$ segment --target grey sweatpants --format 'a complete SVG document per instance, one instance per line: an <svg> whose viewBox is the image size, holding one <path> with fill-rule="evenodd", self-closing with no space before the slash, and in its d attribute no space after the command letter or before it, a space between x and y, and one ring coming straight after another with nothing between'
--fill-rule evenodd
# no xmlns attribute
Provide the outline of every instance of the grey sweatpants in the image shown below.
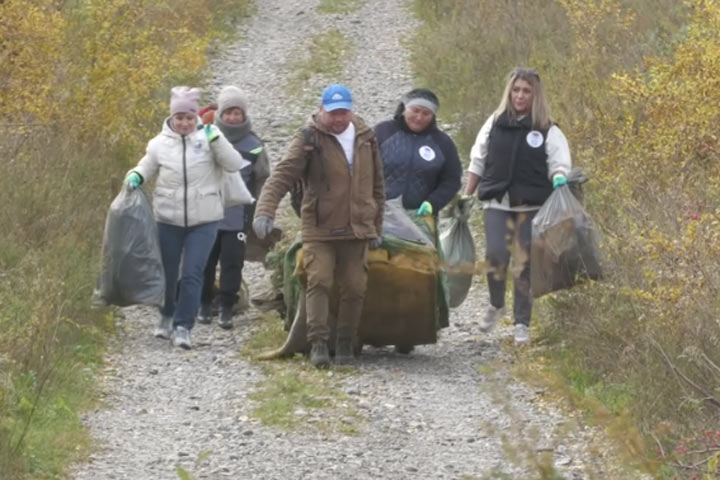
<svg viewBox="0 0 720 480"><path fill-rule="evenodd" d="M530 294L530 262L531 222L537 211L521 212L513 212L489 208L484 210L484 222L486 242L486 261L488 268L487 279L491 305L497 308L503 307L505 303L506 281L512 251L514 256L512 275L514 287L513 295L514 299L513 311L514 323L519 324L529 325L532 311L532 298Z"/></svg>

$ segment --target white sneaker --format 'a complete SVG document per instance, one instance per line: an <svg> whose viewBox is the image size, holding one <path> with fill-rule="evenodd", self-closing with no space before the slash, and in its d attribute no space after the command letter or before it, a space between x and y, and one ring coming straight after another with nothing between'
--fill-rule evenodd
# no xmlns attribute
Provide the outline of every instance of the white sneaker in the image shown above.
<svg viewBox="0 0 720 480"><path fill-rule="evenodd" d="M484 332L488 332L494 328L497 323L505 314L505 308L503 307L499 308L489 305L483 317L479 323L479 328Z"/></svg>
<svg viewBox="0 0 720 480"><path fill-rule="evenodd" d="M154 336L158 338L170 339L172 331L172 317L168 317L162 316L158 325L154 331Z"/></svg>
<svg viewBox="0 0 720 480"><path fill-rule="evenodd" d="M529 331L528 326L521 324L515 324L514 329L514 341L515 345L522 345L529 344L530 340Z"/></svg>
<svg viewBox="0 0 720 480"><path fill-rule="evenodd" d="M174 329L174 345L186 349L191 349L190 335L190 331L184 327L179 326Z"/></svg>

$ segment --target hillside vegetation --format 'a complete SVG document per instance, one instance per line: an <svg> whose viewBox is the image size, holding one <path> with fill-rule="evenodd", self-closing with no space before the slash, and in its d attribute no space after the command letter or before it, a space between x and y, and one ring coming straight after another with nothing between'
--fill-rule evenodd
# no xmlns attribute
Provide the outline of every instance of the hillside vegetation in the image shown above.
<svg viewBox="0 0 720 480"><path fill-rule="evenodd" d="M229 26L247 12L248 0L139 1L123 0L7 0L0 3L0 122L4 131L0 139L1 174L0 179L0 252L0 478L58 478L69 461L86 453L88 442L77 413L91 405L94 400L95 371L101 362L103 343L115 324L112 312L90 309L91 292L97 272L102 229L107 208L120 187L125 171L141 157L145 142L159 131L172 84L193 84L200 80L212 40L230 33Z"/></svg>
<svg viewBox="0 0 720 480"><path fill-rule="evenodd" d="M602 230L608 278L541 301L536 317L541 335L535 365L549 363L551 370L561 373L574 397L611 424L623 426L622 440L627 442L627 452L637 457L658 477L718 478L720 391L720 216L720 183L718 131L720 44L720 2L692 0L681 2L662 0L515 0L414 0L415 10L428 26L412 40L415 69L422 82L437 91L441 100L441 114L458 124L460 150L467 153L480 125L496 106L509 71L516 65L537 67L548 88L555 118L569 138L575 163L589 171L587 208Z"/></svg>

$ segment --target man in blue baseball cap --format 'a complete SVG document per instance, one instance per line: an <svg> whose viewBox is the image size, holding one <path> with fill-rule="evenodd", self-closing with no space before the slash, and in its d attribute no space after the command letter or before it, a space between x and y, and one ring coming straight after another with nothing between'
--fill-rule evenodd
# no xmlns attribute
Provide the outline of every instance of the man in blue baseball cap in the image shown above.
<svg viewBox="0 0 720 480"><path fill-rule="evenodd" d="M333 111L339 109L352 110L352 96L349 90L346 86L338 84L333 84L324 89L322 96L322 105L325 111Z"/></svg>
<svg viewBox="0 0 720 480"><path fill-rule="evenodd" d="M385 195L382 163L374 133L361 118L353 114L352 94L346 86L335 84L323 90L320 108L295 135L286 154L276 165L265 185L257 205L253 227L260 240L272 232L276 210L282 198L298 181L302 181L303 192L300 210L303 247L303 267L307 277L306 300L308 340L311 345L310 362L318 368L329 366L328 342L335 342L335 364L350 363L354 358L354 347L366 290L367 272L367 250L380 246ZM337 317L337 338L331 340L328 322L330 293L336 283L340 296Z"/></svg>

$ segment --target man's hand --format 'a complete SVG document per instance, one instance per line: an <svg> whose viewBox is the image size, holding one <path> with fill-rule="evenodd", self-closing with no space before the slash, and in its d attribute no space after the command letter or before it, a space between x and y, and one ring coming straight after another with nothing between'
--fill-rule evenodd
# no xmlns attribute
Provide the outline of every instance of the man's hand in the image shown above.
<svg viewBox="0 0 720 480"><path fill-rule="evenodd" d="M266 216L261 215L255 218L252 225L257 237L261 240L268 236L272 231L274 227L274 220Z"/></svg>
<svg viewBox="0 0 720 480"><path fill-rule="evenodd" d="M137 173L133 171L128 174L125 179L124 182L127 188L132 191L138 188L142 183L142 177Z"/></svg>
<svg viewBox="0 0 720 480"><path fill-rule="evenodd" d="M379 237L369 240L368 248L372 250L376 249L381 247L382 243L382 238L380 235Z"/></svg>
<svg viewBox="0 0 720 480"><path fill-rule="evenodd" d="M553 188L555 189L567 184L567 179L565 175L561 174L555 174L553 178Z"/></svg>

